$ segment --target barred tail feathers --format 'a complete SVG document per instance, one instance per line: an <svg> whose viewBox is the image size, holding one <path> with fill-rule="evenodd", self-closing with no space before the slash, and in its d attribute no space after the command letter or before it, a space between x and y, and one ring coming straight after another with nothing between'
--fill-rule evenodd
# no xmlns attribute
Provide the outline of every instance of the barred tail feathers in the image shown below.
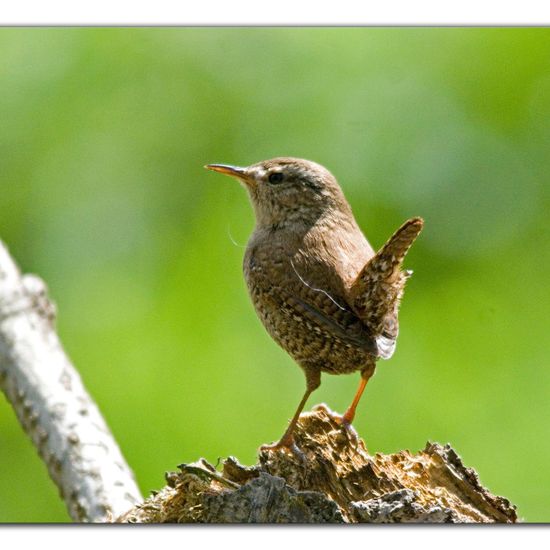
<svg viewBox="0 0 550 550"><path fill-rule="evenodd" d="M407 252L422 229L424 221L420 218L412 218L405 222L394 234L371 260L367 263L354 282L350 290L350 303L356 313L366 325L378 343L379 357L388 358L393 354L398 333L398 309L406 281L413 274L410 270L402 271L401 267Z"/></svg>

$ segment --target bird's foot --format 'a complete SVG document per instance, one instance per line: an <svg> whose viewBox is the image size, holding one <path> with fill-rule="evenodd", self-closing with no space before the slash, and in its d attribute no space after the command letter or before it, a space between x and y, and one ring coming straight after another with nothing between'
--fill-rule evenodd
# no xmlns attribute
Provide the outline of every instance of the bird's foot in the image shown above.
<svg viewBox="0 0 550 550"><path fill-rule="evenodd" d="M332 417L336 423L342 426L348 437L354 444L356 447L360 440L357 432L353 426L350 419L345 415L347 414L341 415L333 414Z"/></svg>
<svg viewBox="0 0 550 550"><path fill-rule="evenodd" d="M335 422L341 426L349 433L355 434L357 437L357 433L353 427L352 424L348 418L347 419L345 415L340 415L334 414L332 417Z"/></svg>

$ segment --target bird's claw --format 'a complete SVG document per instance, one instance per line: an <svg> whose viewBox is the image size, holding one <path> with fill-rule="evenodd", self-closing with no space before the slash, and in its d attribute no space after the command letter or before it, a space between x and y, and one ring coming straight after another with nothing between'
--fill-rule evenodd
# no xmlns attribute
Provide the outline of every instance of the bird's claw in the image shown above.
<svg viewBox="0 0 550 550"><path fill-rule="evenodd" d="M346 417L346 415L333 415L332 417L337 424L343 427L349 439L357 446L359 441L359 436L357 432L351 423Z"/></svg>

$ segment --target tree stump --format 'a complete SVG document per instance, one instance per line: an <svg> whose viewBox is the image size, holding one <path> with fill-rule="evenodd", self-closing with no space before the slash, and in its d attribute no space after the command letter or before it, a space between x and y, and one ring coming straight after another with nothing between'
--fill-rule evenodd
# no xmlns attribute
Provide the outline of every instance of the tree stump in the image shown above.
<svg viewBox="0 0 550 550"><path fill-rule="evenodd" d="M258 464L251 467L242 466L233 456L224 460L220 471L203 459L191 464L181 464L178 472L166 473L167 486L118 518L116 522L135 523L513 523L517 521L516 509L506 498L495 496L482 486L475 471L464 466L461 459L451 446L428 442L424 450L414 454L406 450L389 455L379 454L371 455L352 428L346 428L338 423L334 414L325 405L320 405L301 416L295 434L298 452L260 450Z"/></svg>

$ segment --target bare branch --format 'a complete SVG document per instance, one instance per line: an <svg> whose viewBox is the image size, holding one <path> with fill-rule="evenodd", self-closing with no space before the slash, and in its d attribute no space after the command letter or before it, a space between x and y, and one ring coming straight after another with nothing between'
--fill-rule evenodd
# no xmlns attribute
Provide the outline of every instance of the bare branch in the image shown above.
<svg viewBox="0 0 550 550"><path fill-rule="evenodd" d="M65 354L54 328L55 310L47 295L45 284L38 277L31 275L22 276L4 245L0 241L0 386L13 407L22 426L29 436L46 464L51 477L58 487L73 520L84 522L101 522L120 515L142 499L133 476L97 407L86 391L78 374Z"/></svg>

